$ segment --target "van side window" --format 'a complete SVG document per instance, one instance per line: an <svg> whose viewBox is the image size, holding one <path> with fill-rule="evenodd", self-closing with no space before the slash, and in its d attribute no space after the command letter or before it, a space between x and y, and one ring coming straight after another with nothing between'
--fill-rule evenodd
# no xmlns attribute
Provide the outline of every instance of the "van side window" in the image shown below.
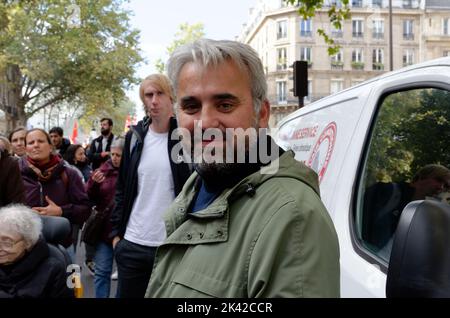
<svg viewBox="0 0 450 318"><path fill-rule="evenodd" d="M395 231L403 209L410 201L426 199L441 200L448 203L450 179L450 104L450 92L442 89L432 88L424 88L392 93L384 98L377 113L365 153L364 162L359 179L354 223L356 235L362 247L372 255L388 263Z"/></svg>

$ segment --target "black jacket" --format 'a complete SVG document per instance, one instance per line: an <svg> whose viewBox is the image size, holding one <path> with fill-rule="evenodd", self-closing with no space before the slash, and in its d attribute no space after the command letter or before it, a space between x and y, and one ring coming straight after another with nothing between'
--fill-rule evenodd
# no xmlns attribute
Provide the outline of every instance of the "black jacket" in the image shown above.
<svg viewBox="0 0 450 318"><path fill-rule="evenodd" d="M25 203L25 190L22 179L17 159L9 155L6 150L2 151L0 147L0 207L5 206L11 203Z"/></svg>
<svg viewBox="0 0 450 318"><path fill-rule="evenodd" d="M61 145L58 149L59 154L63 157L68 148L71 144L70 140L66 138L63 138L62 141Z"/></svg>
<svg viewBox="0 0 450 318"><path fill-rule="evenodd" d="M89 160L92 164L92 170L94 170L98 168L102 163L107 161L110 157L101 157L102 147L102 141L103 137L101 134L100 136L93 140L89 148L89 150L87 156ZM108 137L107 144L105 151L109 153L111 146L113 139L114 141L114 136L111 132L111 135Z"/></svg>
<svg viewBox="0 0 450 318"><path fill-rule="evenodd" d="M145 137L149 128L151 121L147 116L135 126L132 126L125 138L125 145L123 151L119 174L116 185L115 204L116 204L111 216L112 231L110 237L118 236L122 238L124 236L138 188L138 176L137 172L142 152ZM174 183L174 195L177 196L180 192L185 182L191 174L190 166L183 162L176 163L170 160L170 164ZM179 141L177 140L171 140L170 136L177 127L177 123L175 118L171 118L170 123L168 143L168 148L169 160L172 149Z"/></svg>
<svg viewBox="0 0 450 318"><path fill-rule="evenodd" d="M0 298L74 298L74 292L67 287L67 278L66 269L64 263L50 255L48 246L44 239L40 238L32 250L16 263L8 266L0 266Z"/></svg>

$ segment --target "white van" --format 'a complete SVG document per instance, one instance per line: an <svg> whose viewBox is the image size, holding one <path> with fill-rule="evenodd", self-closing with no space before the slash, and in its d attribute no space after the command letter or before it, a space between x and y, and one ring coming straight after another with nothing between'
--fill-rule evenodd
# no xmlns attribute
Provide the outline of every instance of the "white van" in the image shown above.
<svg viewBox="0 0 450 318"><path fill-rule="evenodd" d="M322 199L332 217L339 238L341 257L341 296L346 297L385 297L387 280L389 286L389 274L394 289L406 287L423 288L437 291L434 296L450 296L450 235L448 203L436 205L429 200L421 201L406 206L412 211L406 213L403 208L407 202L403 202L401 210L390 209L385 217L378 199L368 196L375 184L391 188L380 196L386 205L406 199L397 186L408 187L414 176L424 166L435 163L450 168L450 56L416 65L383 75L313 103L291 114L279 123L274 136L278 144L285 149L292 149L296 154L296 159L313 168L319 175ZM420 227L413 236L411 230L411 220L415 210L426 209L421 202L431 202L432 208L443 209L437 215L428 212L421 216L426 218L433 215L433 220L419 221ZM408 292L392 293L392 288L387 295L408 296ZM397 277L390 270L400 271L407 276ZM433 237L424 236L423 232L430 232ZM448 191L448 181L442 191ZM427 281L434 281L430 286L425 286ZM393 258L397 263L393 267ZM399 233L400 223L403 228ZM425 293L415 295L431 295Z"/></svg>

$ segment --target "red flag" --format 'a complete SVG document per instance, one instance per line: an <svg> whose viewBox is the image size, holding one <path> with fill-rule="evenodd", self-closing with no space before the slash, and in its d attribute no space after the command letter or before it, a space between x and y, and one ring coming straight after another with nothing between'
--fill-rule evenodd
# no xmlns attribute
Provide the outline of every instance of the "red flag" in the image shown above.
<svg viewBox="0 0 450 318"><path fill-rule="evenodd" d="M72 135L71 139L73 144L75 144L78 142L76 141L78 134L78 124L76 120L75 120L73 128Z"/></svg>

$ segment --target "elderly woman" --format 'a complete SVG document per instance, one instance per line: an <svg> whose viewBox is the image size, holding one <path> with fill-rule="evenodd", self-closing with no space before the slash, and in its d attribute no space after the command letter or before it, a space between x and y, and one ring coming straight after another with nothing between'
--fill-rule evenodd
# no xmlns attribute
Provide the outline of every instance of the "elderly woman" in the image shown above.
<svg viewBox="0 0 450 318"><path fill-rule="evenodd" d="M25 136L27 131L25 127L19 127L15 129L9 134L9 140L11 144L12 148L12 151L15 156L20 157L24 156L26 154L25 145Z"/></svg>
<svg viewBox="0 0 450 318"><path fill-rule="evenodd" d="M25 139L27 155L20 159L19 164L26 192L26 204L41 215L60 216L68 218L71 224L76 224L81 225L88 217L90 213L90 203L84 188L83 181L77 172L73 168L69 166L57 155L53 155L53 147L49 136L46 131L38 128L27 131ZM69 239L64 244L67 248L73 242ZM68 249L72 257L74 256L74 250Z"/></svg>
<svg viewBox="0 0 450 318"><path fill-rule="evenodd" d="M40 235L42 228L42 222L39 216L26 206L20 205L15 205L7 207L0 208L0 298L40 298L47 297L56 298L63 297L72 298L74 294L66 285L67 276L64 263L53 257L50 254L48 245Z"/></svg>
<svg viewBox="0 0 450 318"><path fill-rule="evenodd" d="M95 259L95 294L96 298L109 298L111 282L110 281L113 265L113 253L112 240L110 237L112 227L110 221L111 212L114 206L114 198L117 179L122 156L122 152L124 145L124 138L116 138L111 145L111 158L101 165L92 175L87 184L87 191L90 199L96 206L99 211L103 211L107 216L103 225L103 234L96 246Z"/></svg>

